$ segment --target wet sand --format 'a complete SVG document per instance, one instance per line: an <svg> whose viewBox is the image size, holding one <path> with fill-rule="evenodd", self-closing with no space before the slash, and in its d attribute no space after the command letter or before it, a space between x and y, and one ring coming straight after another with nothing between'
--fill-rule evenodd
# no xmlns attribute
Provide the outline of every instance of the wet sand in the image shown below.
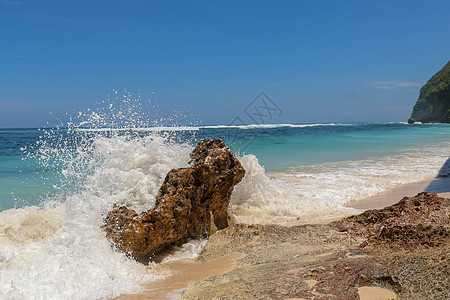
<svg viewBox="0 0 450 300"><path fill-rule="evenodd" d="M205 262L201 262L190 260L182 260L163 263L158 264L158 268L160 272L167 272L171 274L162 279L151 282L144 285L144 291L140 294L126 295L122 295L115 299L119 300L132 299L132 300L153 299L178 299L184 289L188 288L190 282L203 280L211 276L224 274L233 270L236 266L236 259L242 258L244 255L237 252L232 254Z"/></svg>
<svg viewBox="0 0 450 300"><path fill-rule="evenodd" d="M360 287L358 290L358 296L359 294L361 300L388 300L397 299L397 298L396 294L389 290L378 287L370 287L366 286L364 287Z"/></svg>
<svg viewBox="0 0 450 300"><path fill-rule="evenodd" d="M450 197L450 177L436 177L435 179L421 182L403 185L365 199L347 203L347 206L359 209L367 210L370 209L378 209L395 204L404 197L411 197L416 195L421 192L434 192L439 194L440 196L448 198Z"/></svg>

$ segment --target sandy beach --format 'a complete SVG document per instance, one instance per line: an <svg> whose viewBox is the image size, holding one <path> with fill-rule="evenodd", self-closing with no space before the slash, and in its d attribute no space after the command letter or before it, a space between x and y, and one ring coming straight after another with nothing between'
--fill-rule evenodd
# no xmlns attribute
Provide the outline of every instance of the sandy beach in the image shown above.
<svg viewBox="0 0 450 300"><path fill-rule="evenodd" d="M347 203L347 206L359 209L367 210L368 209L379 209L396 203L404 197L411 197L416 195L421 192L432 192L437 193L443 197L450 198L450 177L436 177L435 179L409 184L405 184L374 196L358 201Z"/></svg>

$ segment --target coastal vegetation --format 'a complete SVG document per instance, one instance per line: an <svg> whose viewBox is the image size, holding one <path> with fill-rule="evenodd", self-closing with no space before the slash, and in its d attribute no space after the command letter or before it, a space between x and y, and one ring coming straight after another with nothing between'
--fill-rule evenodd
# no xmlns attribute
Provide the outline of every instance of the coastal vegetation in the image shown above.
<svg viewBox="0 0 450 300"><path fill-rule="evenodd" d="M450 123L450 61L439 71L421 88L419 98L414 107L410 118L407 122L412 123L416 122L429 123Z"/></svg>

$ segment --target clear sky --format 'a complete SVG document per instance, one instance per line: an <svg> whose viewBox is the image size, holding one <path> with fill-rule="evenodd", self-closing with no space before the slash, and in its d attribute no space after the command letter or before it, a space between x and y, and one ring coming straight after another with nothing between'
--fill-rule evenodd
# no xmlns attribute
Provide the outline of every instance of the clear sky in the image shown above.
<svg viewBox="0 0 450 300"><path fill-rule="evenodd" d="M450 59L450 1L241 1L94 1L0 0L0 127L39 127L56 123L79 110L84 110L107 98L114 89L141 96L142 101L152 103L161 114L170 115L175 111L182 115L180 123L227 124L236 116L241 116L244 108L263 90L284 112L273 122L280 123L351 122L360 121L406 121L418 96L420 87Z"/></svg>

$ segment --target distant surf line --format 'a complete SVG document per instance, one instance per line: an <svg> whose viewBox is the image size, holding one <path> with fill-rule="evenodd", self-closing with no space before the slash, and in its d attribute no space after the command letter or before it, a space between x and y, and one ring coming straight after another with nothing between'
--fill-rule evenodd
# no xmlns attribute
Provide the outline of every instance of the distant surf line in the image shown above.
<svg viewBox="0 0 450 300"><path fill-rule="evenodd" d="M314 124L260 124L238 125L211 125L189 126L166 126L144 127L137 127L101 128L75 128L75 130L82 131L127 131L131 130L138 131L197 131L203 129L261 129L284 128L284 127L291 128L304 128L308 127L329 126L348 126L355 125L352 123L316 123Z"/></svg>

